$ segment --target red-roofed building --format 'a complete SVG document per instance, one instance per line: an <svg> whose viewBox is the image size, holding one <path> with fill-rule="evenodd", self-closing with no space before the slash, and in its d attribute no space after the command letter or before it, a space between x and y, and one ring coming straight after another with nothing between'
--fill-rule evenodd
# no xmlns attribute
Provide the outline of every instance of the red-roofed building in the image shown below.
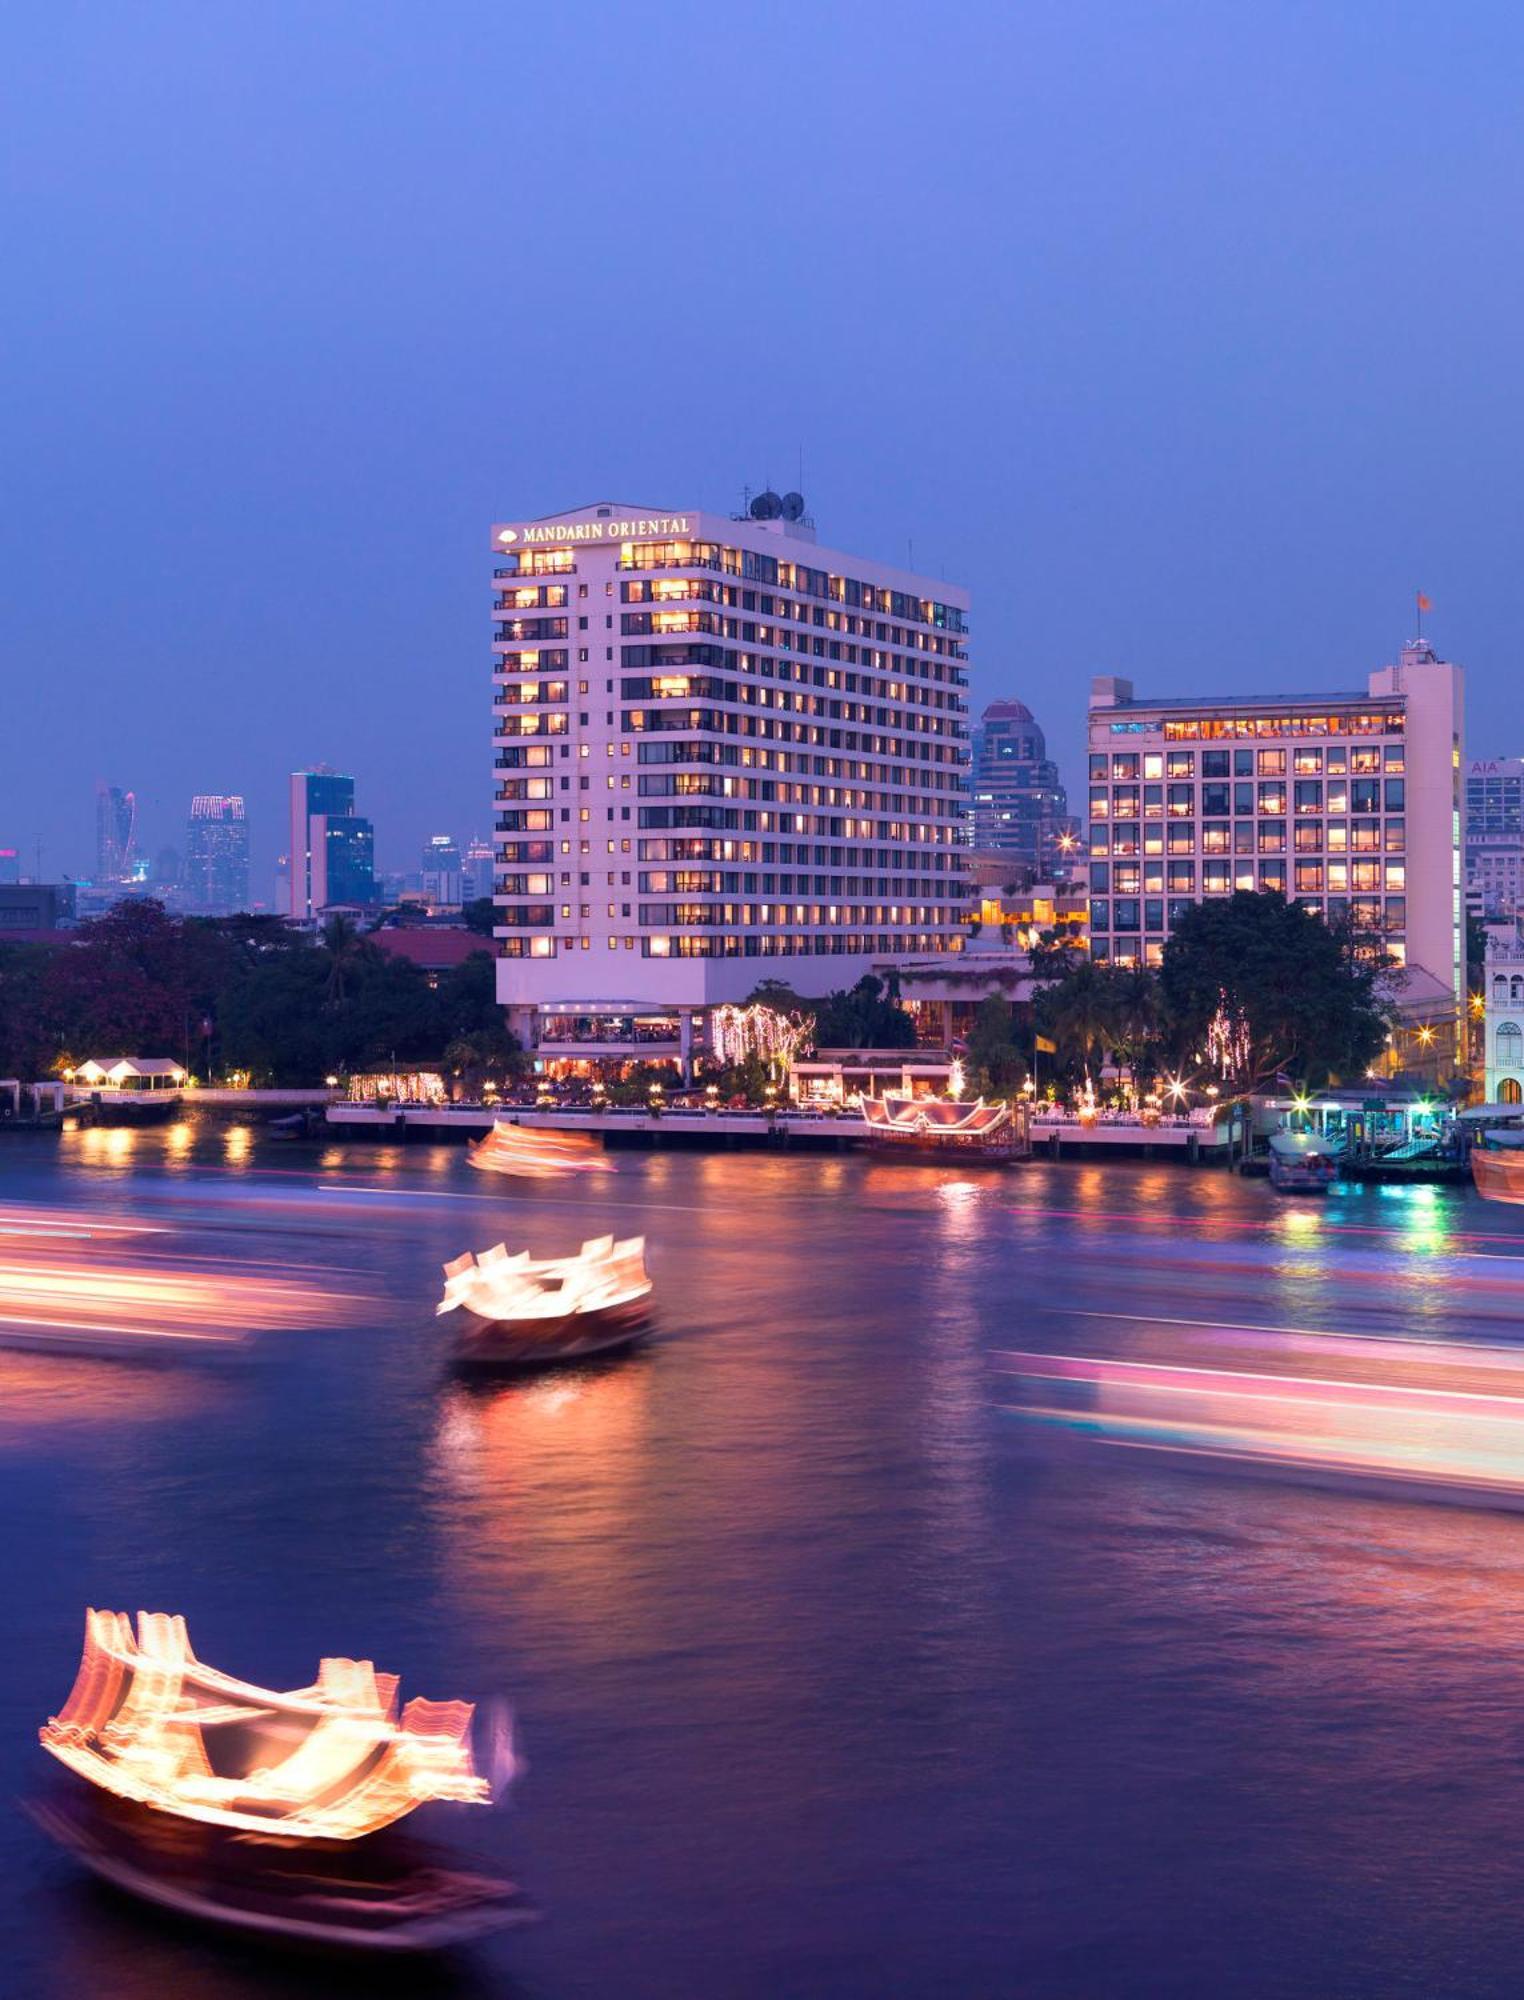
<svg viewBox="0 0 1524 2000"><path fill-rule="evenodd" d="M437 985L440 974L456 968L475 952L492 953L492 940L460 926L428 925L400 925L381 929L369 934L369 941L390 955L408 960L426 972L430 985Z"/></svg>

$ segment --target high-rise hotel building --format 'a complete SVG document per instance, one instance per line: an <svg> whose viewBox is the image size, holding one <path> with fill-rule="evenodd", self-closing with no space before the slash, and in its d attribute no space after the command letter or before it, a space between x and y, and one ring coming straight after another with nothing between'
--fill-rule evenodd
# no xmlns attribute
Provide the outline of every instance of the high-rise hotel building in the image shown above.
<svg viewBox="0 0 1524 2000"><path fill-rule="evenodd" d="M1332 921L1348 918L1399 962L1423 969L1453 997L1465 992L1462 863L1463 672L1419 640L1404 648L1397 663L1371 674L1363 693L1144 699L1126 679L1100 678L1093 683L1089 714L1090 931L1094 955L1127 963L1157 963L1178 914L1195 902L1239 890L1279 890Z"/></svg>
<svg viewBox="0 0 1524 2000"><path fill-rule="evenodd" d="M664 1037L632 1028L635 1019L668 1009L688 1049L694 1015L774 977L810 997L855 982L877 958L948 949L961 924L961 835L967 784L966 594L941 582L818 546L799 497L767 495L743 518L602 503L493 529L499 994L516 1028L541 1044L571 1034L612 1054L634 1034L652 1047Z"/></svg>

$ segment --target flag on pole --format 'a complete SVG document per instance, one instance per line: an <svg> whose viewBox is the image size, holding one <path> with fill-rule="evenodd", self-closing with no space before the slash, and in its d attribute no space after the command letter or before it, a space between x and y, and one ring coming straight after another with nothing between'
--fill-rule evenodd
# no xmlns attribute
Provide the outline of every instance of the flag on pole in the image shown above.
<svg viewBox="0 0 1524 2000"><path fill-rule="evenodd" d="M1417 607L1420 612L1432 611L1432 600L1420 590L1417 594Z"/></svg>
<svg viewBox="0 0 1524 2000"><path fill-rule="evenodd" d="M1039 1034L1035 1036L1035 1047L1037 1052L1053 1054L1057 1053L1057 1047L1054 1041Z"/></svg>

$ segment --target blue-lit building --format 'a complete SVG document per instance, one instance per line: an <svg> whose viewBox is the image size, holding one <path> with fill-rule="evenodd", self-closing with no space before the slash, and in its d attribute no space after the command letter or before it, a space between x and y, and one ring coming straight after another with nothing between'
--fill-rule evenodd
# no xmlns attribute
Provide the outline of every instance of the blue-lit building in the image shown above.
<svg viewBox="0 0 1524 2000"><path fill-rule="evenodd" d="M194 796L186 834L185 856L180 887L185 908L201 914L226 915L249 908L249 829L244 799L237 795L203 794Z"/></svg>
<svg viewBox="0 0 1524 2000"><path fill-rule="evenodd" d="M290 915L308 920L331 907L375 904L378 899L374 868L374 831L371 821L354 813L354 778L321 767L291 774L291 844L289 870Z"/></svg>
<svg viewBox="0 0 1524 2000"><path fill-rule="evenodd" d="M1044 734L1026 704L1009 699L988 705L972 734L972 787L969 834L973 848L989 853L998 852L1025 866L1035 880L1061 880L1078 848L1076 823L1068 814L1066 794L1055 763L1048 758Z"/></svg>

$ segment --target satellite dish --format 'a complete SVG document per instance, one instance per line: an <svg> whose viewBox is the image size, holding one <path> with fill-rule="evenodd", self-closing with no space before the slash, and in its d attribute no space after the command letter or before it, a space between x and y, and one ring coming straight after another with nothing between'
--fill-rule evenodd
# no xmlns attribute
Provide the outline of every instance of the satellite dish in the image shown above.
<svg viewBox="0 0 1524 2000"><path fill-rule="evenodd" d="M752 499L749 510L751 518L758 520L776 520L784 512L784 504L772 489L767 489Z"/></svg>
<svg viewBox="0 0 1524 2000"><path fill-rule="evenodd" d="M790 491L783 496L780 504L782 516L786 521L797 522L803 517L805 510L804 496L796 491Z"/></svg>

